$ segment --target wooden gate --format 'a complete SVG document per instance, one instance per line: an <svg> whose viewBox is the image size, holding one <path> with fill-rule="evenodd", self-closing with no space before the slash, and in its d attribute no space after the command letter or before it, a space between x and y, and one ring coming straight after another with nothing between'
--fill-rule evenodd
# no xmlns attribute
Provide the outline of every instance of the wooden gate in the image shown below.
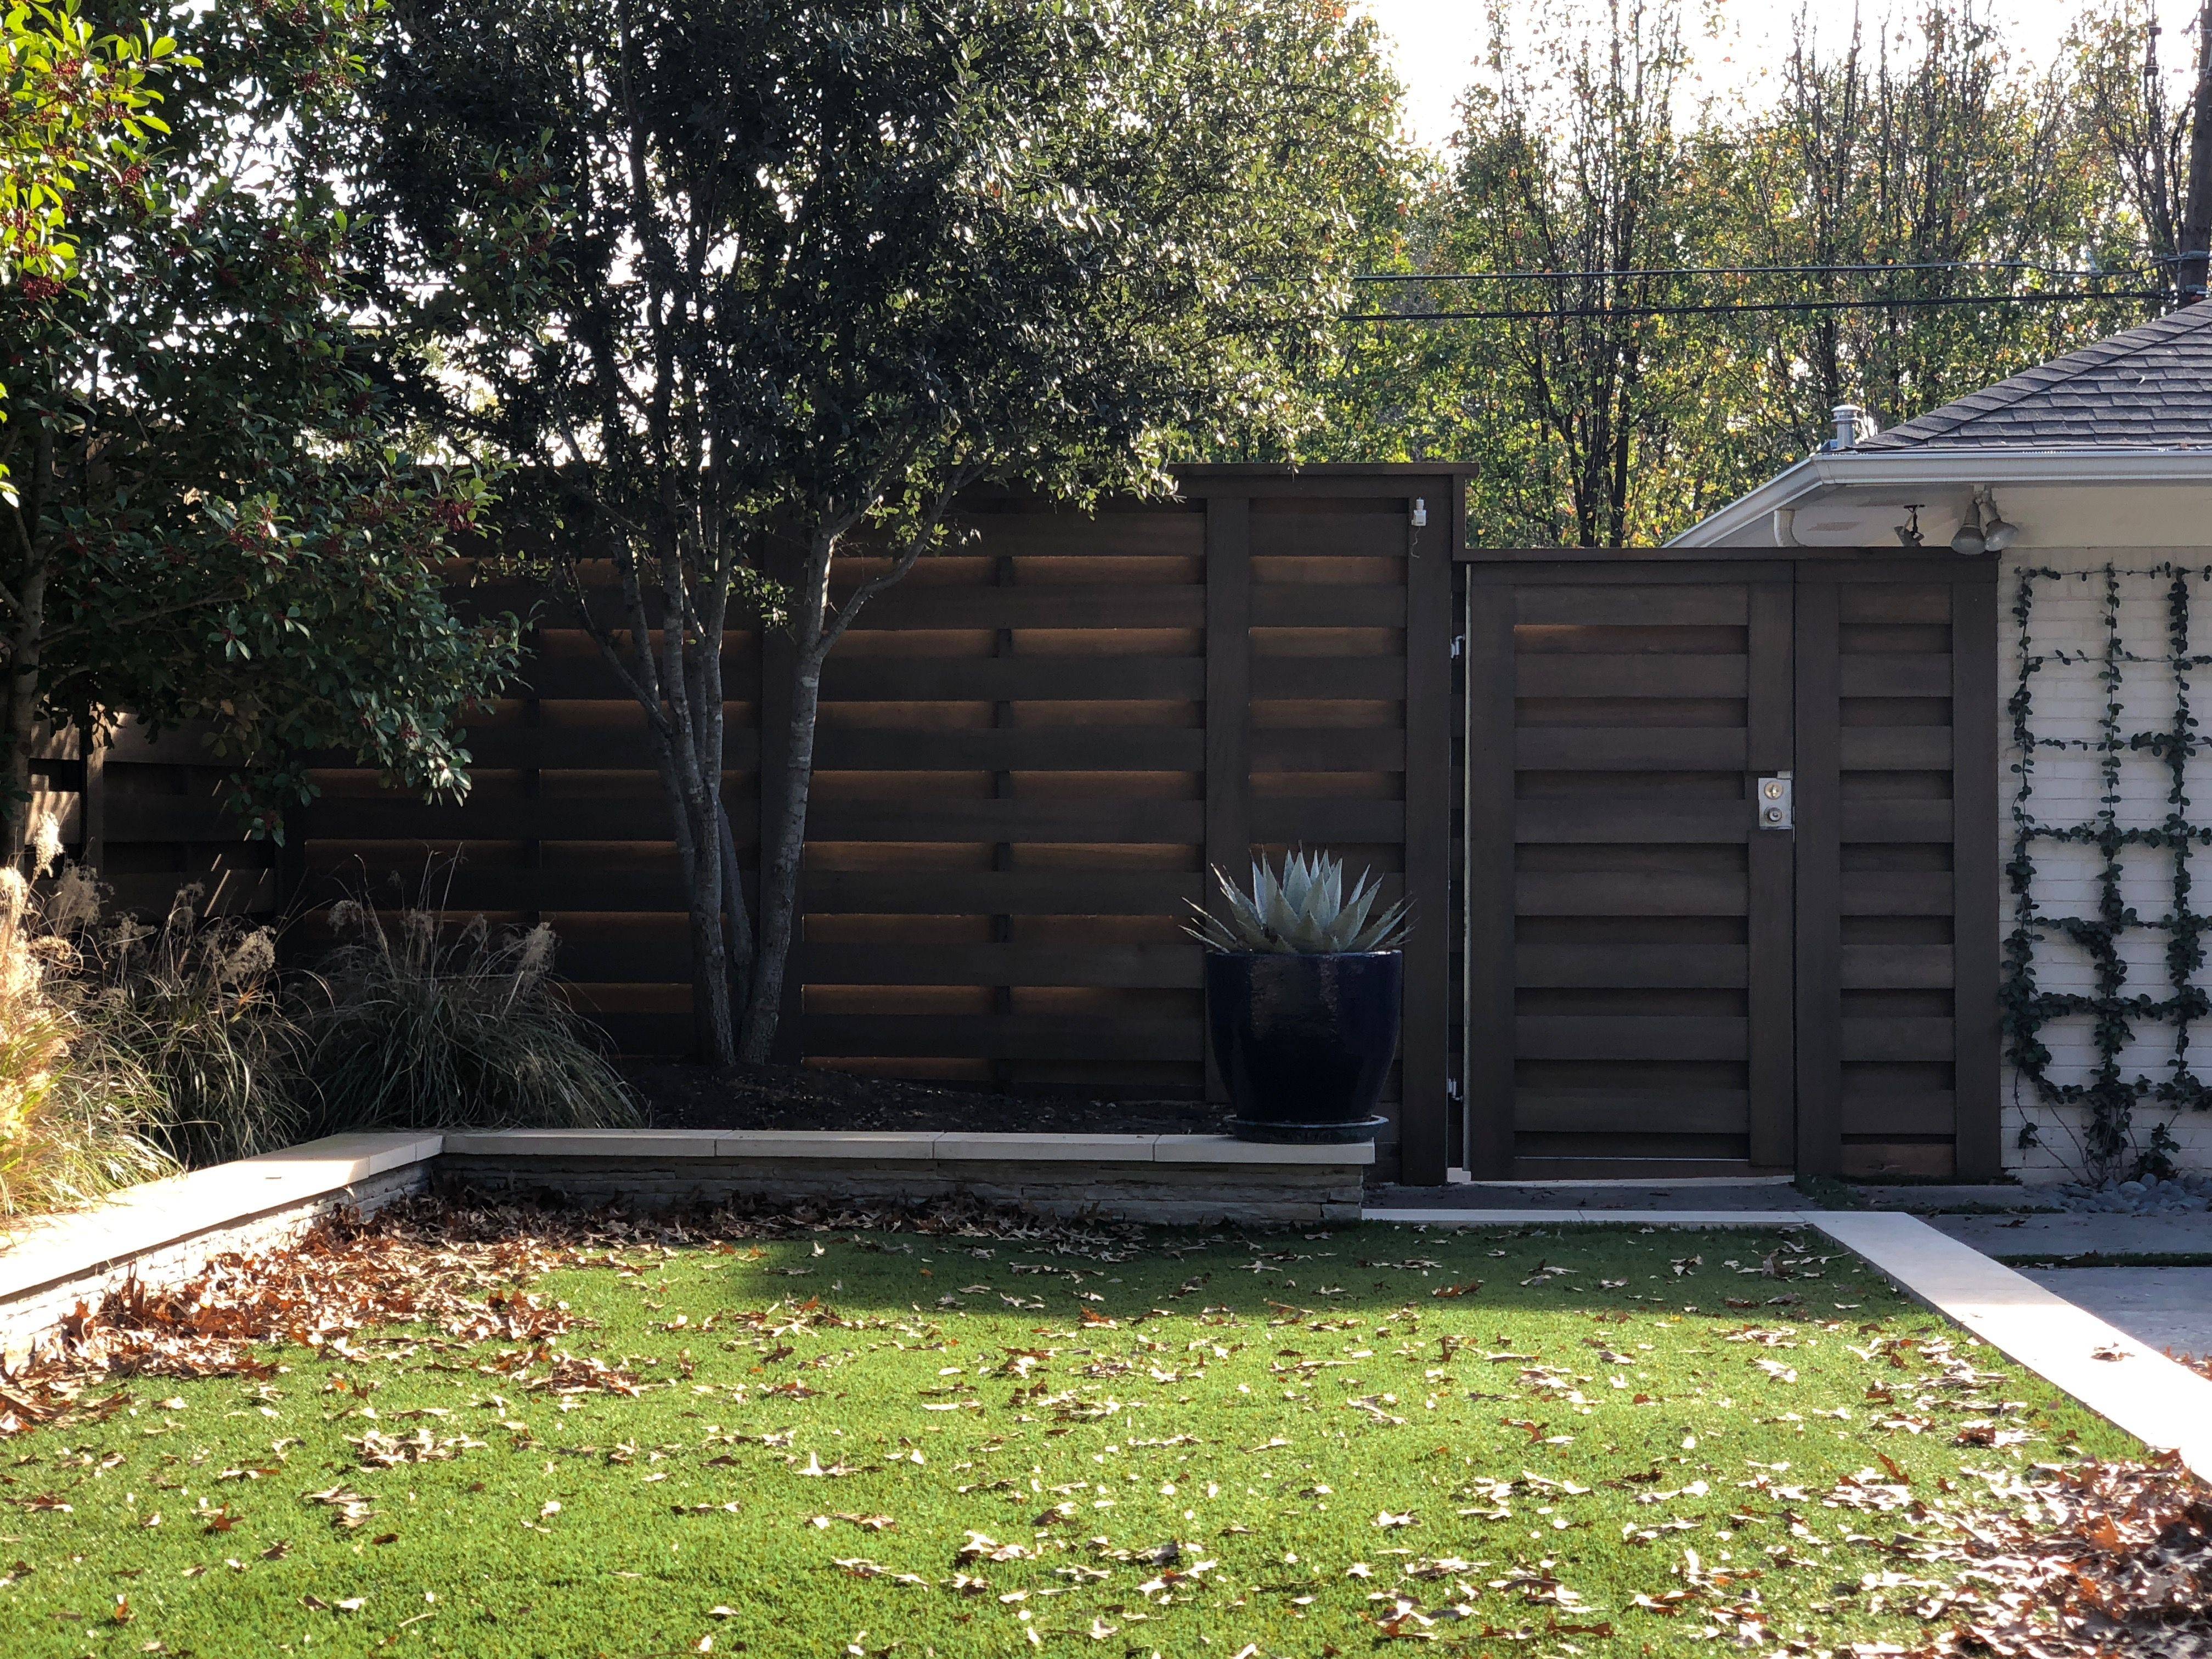
<svg viewBox="0 0 2212 1659"><path fill-rule="evenodd" d="M1781 1171L1992 1176L1998 1171L1995 560L1801 550L1737 559L1658 553L1468 553L1466 799L1466 1163L1478 1178ZM1764 826L1760 814L1779 806L1790 822Z"/></svg>

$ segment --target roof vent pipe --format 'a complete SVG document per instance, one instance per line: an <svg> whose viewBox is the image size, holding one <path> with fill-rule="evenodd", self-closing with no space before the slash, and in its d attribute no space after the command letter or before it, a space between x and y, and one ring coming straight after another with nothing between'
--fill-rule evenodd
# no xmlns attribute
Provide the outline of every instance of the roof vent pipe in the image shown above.
<svg viewBox="0 0 2212 1659"><path fill-rule="evenodd" d="M1875 428L1873 421L1861 407L1854 404L1844 404L1833 406L1832 412L1834 426L1834 436L1828 447L1836 450L1848 450L1854 447L1863 430L1864 435L1872 436Z"/></svg>

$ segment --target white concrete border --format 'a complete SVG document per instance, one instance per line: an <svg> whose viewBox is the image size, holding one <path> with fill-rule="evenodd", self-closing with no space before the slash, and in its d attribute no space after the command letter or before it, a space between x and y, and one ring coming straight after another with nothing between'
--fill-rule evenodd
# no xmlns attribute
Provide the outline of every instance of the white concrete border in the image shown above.
<svg viewBox="0 0 2212 1659"><path fill-rule="evenodd" d="M1571 1210L1547 1211L1368 1208L1364 1220L1435 1225L1510 1227L1534 1223L1674 1227L1811 1226L1844 1245L1914 1296L2156 1450L2175 1450L2198 1477L2212 1480L2212 1382L2034 1282L1909 1214L1893 1212L1709 1212Z"/></svg>
<svg viewBox="0 0 2212 1659"><path fill-rule="evenodd" d="M434 1133L340 1135L133 1187L85 1209L27 1221L0 1240L0 1302L16 1299L69 1279L95 1273L133 1259L345 1191L372 1178L436 1158L443 1139Z"/></svg>
<svg viewBox="0 0 2212 1659"><path fill-rule="evenodd" d="M654 1200L700 1195L731 1170L750 1170L753 1190L767 1166L767 1186L895 1195L968 1191L1060 1212L1104 1212L1160 1222L1218 1220L1235 1212L1269 1224L1311 1224L1356 1214L1362 1169L1376 1158L1372 1142L1334 1146L1273 1145L1203 1134L1072 1135L939 1132L528 1130L348 1134L143 1184L82 1209L0 1228L0 1373L75 1310L135 1276L149 1284L182 1283L222 1251L269 1249L296 1237L324 1212L345 1205L368 1211L426 1185L441 1158L557 1185L579 1166L598 1170L605 1196Z"/></svg>

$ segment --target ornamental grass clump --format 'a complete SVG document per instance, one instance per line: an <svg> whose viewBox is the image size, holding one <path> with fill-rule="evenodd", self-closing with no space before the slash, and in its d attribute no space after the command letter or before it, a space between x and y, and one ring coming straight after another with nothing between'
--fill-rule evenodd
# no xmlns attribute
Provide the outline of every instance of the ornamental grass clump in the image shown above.
<svg viewBox="0 0 2212 1659"><path fill-rule="evenodd" d="M87 1007L87 1020L134 1057L160 1085L165 1104L153 1136L180 1162L196 1168L294 1145L311 1115L313 1090L307 1071L313 1044L300 1007L300 994L312 985L289 985L279 976L275 931L265 924L203 914L204 888L193 884L180 890L159 928L125 916L88 935L87 957L99 988Z"/></svg>
<svg viewBox="0 0 2212 1659"><path fill-rule="evenodd" d="M157 1083L129 1050L83 1016L88 996L81 940L99 916L95 889L85 872L69 869L42 896L15 867L0 868L0 1216L13 1217L81 1204L121 1188L170 1173L175 1164L148 1132L160 1122L166 1103Z"/></svg>
<svg viewBox="0 0 2212 1659"><path fill-rule="evenodd" d="M1404 941L1408 904L1404 900L1369 921L1382 890L1372 872L1364 872L1346 894L1343 860L1333 854L1291 852L1285 854L1279 876L1261 858L1253 864L1250 894L1241 891L1218 867L1213 872L1229 907L1226 917L1200 913L1200 923L1186 930L1211 949L1232 953L1339 954L1395 950Z"/></svg>
<svg viewBox="0 0 2212 1659"><path fill-rule="evenodd" d="M342 942L321 965L329 1001L317 1018L313 1063L323 1130L441 1127L626 1127L641 1121L635 1099L583 1021L562 997L550 978L556 939L550 927L495 933L480 916L456 932L433 909L408 908L390 922L373 907L348 898L332 907L331 921Z"/></svg>

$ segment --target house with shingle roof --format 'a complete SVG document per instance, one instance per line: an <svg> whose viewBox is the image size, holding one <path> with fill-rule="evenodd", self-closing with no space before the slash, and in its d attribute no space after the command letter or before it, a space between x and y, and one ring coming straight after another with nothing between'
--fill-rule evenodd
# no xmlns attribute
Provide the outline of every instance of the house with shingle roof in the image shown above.
<svg viewBox="0 0 2212 1659"><path fill-rule="evenodd" d="M1672 549L1712 549L1740 560L1761 549L1836 549L1838 559L1895 554L1899 543L1998 562L1996 811L2004 881L1996 938L1953 938L1953 951L1996 953L2002 965L2008 1043L2002 1085L2006 1165L2024 1178L2056 1178L2082 1166L2090 1121L2084 1101L2100 1091L2129 1098L2131 1156L2165 1152L2181 1166L2212 1167L2211 973L2192 948L2212 891L2204 877L2212 828L2212 302L2122 331L1878 433L1856 409L1839 409L1831 441L1673 539ZM1861 650L1911 649L1869 625ZM1843 720L1872 719L1843 699Z"/></svg>
<svg viewBox="0 0 2212 1659"><path fill-rule="evenodd" d="M1899 532L1917 532L1928 546L1950 542L1981 500L1994 500L2019 550L2212 546L2212 304L2206 303L2120 332L1879 433L1856 410L1838 410L1837 435L1828 444L1676 537L1670 546L1724 548L1895 545Z"/></svg>

